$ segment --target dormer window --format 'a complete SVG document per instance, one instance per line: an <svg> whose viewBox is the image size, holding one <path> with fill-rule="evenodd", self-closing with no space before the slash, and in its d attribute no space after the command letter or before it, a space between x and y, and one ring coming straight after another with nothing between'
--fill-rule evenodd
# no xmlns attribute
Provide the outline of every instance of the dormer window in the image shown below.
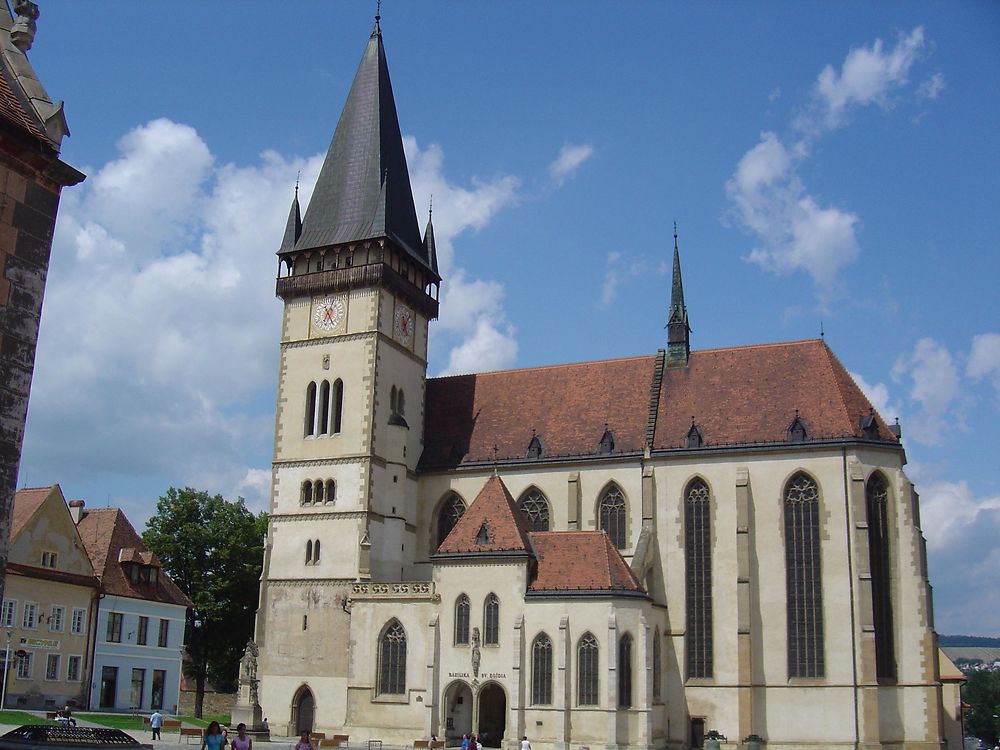
<svg viewBox="0 0 1000 750"><path fill-rule="evenodd" d="M483 522L476 536L475 543L478 545L487 545L490 541L490 537L489 528L486 522Z"/></svg>
<svg viewBox="0 0 1000 750"><path fill-rule="evenodd" d="M700 429L693 420L690 428L685 437L685 448L701 448L704 444L704 439Z"/></svg>
<svg viewBox="0 0 1000 750"><path fill-rule="evenodd" d="M41 563L42 567L51 568L57 568L58 552L44 551L41 554Z"/></svg>
<svg viewBox="0 0 1000 750"><path fill-rule="evenodd" d="M613 452L615 448L615 440L614 435L605 423L605 430L599 442L599 454L609 454Z"/></svg>
<svg viewBox="0 0 1000 750"><path fill-rule="evenodd" d="M533 434L528 446L526 454L526 459L538 459L542 457L543 453L543 448L541 440L533 430Z"/></svg>
<svg viewBox="0 0 1000 750"><path fill-rule="evenodd" d="M876 440L880 437L879 432L878 423L872 408L868 415L864 415L859 418L859 426L864 438L870 440Z"/></svg>
<svg viewBox="0 0 1000 750"><path fill-rule="evenodd" d="M791 443L801 443L806 441L808 437L808 432L804 421L796 410L794 421L789 426L787 432L787 441Z"/></svg>

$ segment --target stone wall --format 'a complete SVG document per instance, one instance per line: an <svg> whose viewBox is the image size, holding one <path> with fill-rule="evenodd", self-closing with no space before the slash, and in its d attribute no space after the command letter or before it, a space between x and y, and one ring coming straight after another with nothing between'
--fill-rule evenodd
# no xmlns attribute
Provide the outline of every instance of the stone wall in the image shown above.
<svg viewBox="0 0 1000 750"><path fill-rule="evenodd" d="M206 691L204 698L203 711L204 716L229 715L236 701L236 693L223 693ZM196 693L192 691L180 691L180 698L179 713L183 715L194 715Z"/></svg>

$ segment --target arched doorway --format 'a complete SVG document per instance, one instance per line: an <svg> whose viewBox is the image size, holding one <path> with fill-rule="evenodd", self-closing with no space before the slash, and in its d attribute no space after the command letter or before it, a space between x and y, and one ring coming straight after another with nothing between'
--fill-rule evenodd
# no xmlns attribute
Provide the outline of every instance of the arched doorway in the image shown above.
<svg viewBox="0 0 1000 750"><path fill-rule="evenodd" d="M471 689L465 682L457 681L446 688L443 704L444 714L443 718L445 730L444 736L445 740L456 739L461 739L464 735L472 733L473 698Z"/></svg>
<svg viewBox="0 0 1000 750"><path fill-rule="evenodd" d="M295 728L295 734L298 735L306 731L313 732L314 725L315 705L314 696L308 687L303 686L298 692L293 702L291 726Z"/></svg>
<svg viewBox="0 0 1000 750"><path fill-rule="evenodd" d="M486 747L501 747L506 725L506 696L504 690L499 684L491 682L483 686L479 693L478 700L478 729L479 741Z"/></svg>

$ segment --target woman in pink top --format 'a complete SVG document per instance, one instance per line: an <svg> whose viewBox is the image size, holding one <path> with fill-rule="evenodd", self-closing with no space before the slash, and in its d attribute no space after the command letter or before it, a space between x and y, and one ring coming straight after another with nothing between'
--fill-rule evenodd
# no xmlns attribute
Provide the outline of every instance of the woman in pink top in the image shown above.
<svg viewBox="0 0 1000 750"><path fill-rule="evenodd" d="M310 733L311 732L307 731L302 732L300 740L296 744L294 750L313 750L310 739Z"/></svg>
<svg viewBox="0 0 1000 750"><path fill-rule="evenodd" d="M246 735L246 724L242 722L238 724L237 729L238 734L231 742L232 750L252 750L252 739Z"/></svg>

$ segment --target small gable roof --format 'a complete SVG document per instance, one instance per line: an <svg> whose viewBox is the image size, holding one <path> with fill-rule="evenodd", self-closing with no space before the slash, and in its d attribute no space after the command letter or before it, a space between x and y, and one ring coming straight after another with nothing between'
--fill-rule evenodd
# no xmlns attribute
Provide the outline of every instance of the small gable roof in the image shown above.
<svg viewBox="0 0 1000 750"><path fill-rule="evenodd" d="M637 578L604 531L556 531L552 532L531 532L530 537L537 562L536 570L528 588L528 593L574 593L609 592L641 595L645 592Z"/></svg>
<svg viewBox="0 0 1000 750"><path fill-rule="evenodd" d="M108 594L172 604L189 607L194 605L165 572L160 569L155 583L132 583L122 566L123 563L137 563L160 568L160 561L150 552L121 509L115 508L85 510L77 527L104 590Z"/></svg>
<svg viewBox="0 0 1000 750"><path fill-rule="evenodd" d="M494 553L531 553L526 522L509 491L499 476L494 475L489 479L437 550L436 555ZM485 526L485 534L481 533Z"/></svg>

